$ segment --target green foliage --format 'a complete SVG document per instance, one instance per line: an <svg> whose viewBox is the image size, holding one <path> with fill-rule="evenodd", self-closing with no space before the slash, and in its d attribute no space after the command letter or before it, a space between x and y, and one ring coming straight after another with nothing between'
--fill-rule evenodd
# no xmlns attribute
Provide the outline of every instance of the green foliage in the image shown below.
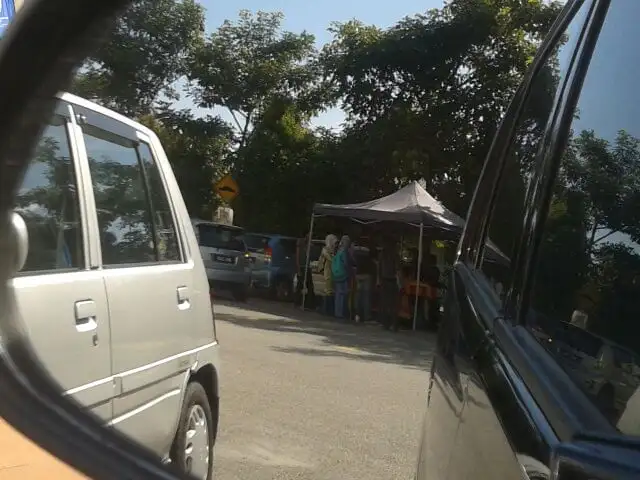
<svg viewBox="0 0 640 480"><path fill-rule="evenodd" d="M429 189L457 213L464 215L497 124L531 61L536 48L560 10L559 3L477 0L450 1L444 8L405 19L386 32L354 22L334 26L335 40L323 49L321 56L326 80L331 86L333 94L342 100L351 126L346 135L367 140L350 143L346 138L344 146L357 145L357 158L367 158L369 168L385 174L383 189L391 188L396 178L409 180L425 177ZM345 157L356 157L345 150Z"/></svg>
<svg viewBox="0 0 640 480"><path fill-rule="evenodd" d="M94 57L77 80L77 91L131 115L151 114L187 198L190 211L205 214L217 204L210 190L211 181L230 170L240 184L241 195L234 203L237 221L252 229L277 230L297 234L306 224L312 202L360 201L391 192L397 185L416 179L426 178L427 188L458 214L464 215L496 125L541 40L560 9L558 2L506 0L452 0L442 8L406 18L387 30L353 21L329 25L334 39L317 52L312 34L283 31L282 13L241 11L236 19L228 20L206 37L202 32L203 12L190 0L138 0L117 26L110 41ZM225 127L219 118L195 119L186 112L175 112L158 101L174 95L175 80L184 75L189 80L188 95L200 108L229 110L232 123ZM311 127L310 119L322 109L340 105L347 115L347 123L339 134Z"/></svg>
<svg viewBox="0 0 640 480"><path fill-rule="evenodd" d="M314 37L306 32L299 34L281 31L283 16L280 12L259 12L255 15L246 10L241 10L237 22L226 20L193 54L190 64L189 79L193 82L192 95L199 106L207 108L225 107L231 114L238 132L238 148L244 147L252 128L260 122L260 118L276 99L293 99L303 94L305 90L316 79L310 64L315 54Z"/></svg>
<svg viewBox="0 0 640 480"><path fill-rule="evenodd" d="M135 0L118 20L104 42L85 63L79 72L71 90L75 93L115 109L126 115L134 117L151 112L157 101L165 96L175 100L178 96L173 83L188 73L187 62L195 48L202 43L204 28L204 9L194 0Z"/></svg>
<svg viewBox="0 0 640 480"><path fill-rule="evenodd" d="M228 150L232 140L232 133L230 127L218 117L194 118L188 111L165 111L157 117L150 115L141 118L141 122L153 130L158 136L172 166L190 215L201 218L210 218L220 202L213 194L213 183L224 175L228 169L229 154Z"/></svg>

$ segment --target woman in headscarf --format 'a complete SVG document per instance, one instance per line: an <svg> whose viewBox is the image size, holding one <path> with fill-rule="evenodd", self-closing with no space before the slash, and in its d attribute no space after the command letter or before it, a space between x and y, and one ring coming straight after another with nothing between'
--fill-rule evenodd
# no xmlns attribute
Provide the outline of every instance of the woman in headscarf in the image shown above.
<svg viewBox="0 0 640 480"><path fill-rule="evenodd" d="M325 240L325 245L322 250L318 262L318 272L323 274L325 287L323 300L322 313L329 315L333 315L334 307L334 289L332 271L332 265L333 259L336 253L336 248L338 241L337 237L332 234L328 234Z"/></svg>
<svg viewBox="0 0 640 480"><path fill-rule="evenodd" d="M353 258L351 252L351 241L348 235L344 235L341 239L338 247L338 251L332 265L332 270L335 298L335 316L340 319L344 319L347 307L347 302L349 294L350 283L354 272L353 266Z"/></svg>

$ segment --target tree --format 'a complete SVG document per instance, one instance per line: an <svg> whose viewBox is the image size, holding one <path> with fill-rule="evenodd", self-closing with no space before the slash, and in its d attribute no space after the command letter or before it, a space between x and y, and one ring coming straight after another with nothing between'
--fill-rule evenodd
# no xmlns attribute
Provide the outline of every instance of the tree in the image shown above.
<svg viewBox="0 0 640 480"><path fill-rule="evenodd" d="M323 156L323 137L306 126L306 116L297 109L294 103L288 102L272 103L264 113L261 121L256 127L251 138L242 151L243 159L236 169L236 175L242 192L235 205L238 221L246 227L255 231L275 231L286 234L299 235L307 224L309 216L309 208L320 196L323 189L330 188L336 182L324 182L323 174L326 170Z"/></svg>
<svg viewBox="0 0 640 480"><path fill-rule="evenodd" d="M612 146L610 141L597 137L593 131L582 131L573 141L571 148L575 150L575 154L569 159L568 174L573 186L585 196L585 201L588 206L588 220L590 227L589 244L591 248L616 232L622 232L632 237L634 241L640 241L640 216L637 212L640 201L640 141L625 131L619 131Z"/></svg>
<svg viewBox="0 0 640 480"><path fill-rule="evenodd" d="M278 99L292 100L301 97L316 77L309 61L315 56L314 37L306 32L298 34L281 31L283 16L280 12L259 12L255 15L247 10L241 10L237 22L226 20L194 53L191 60L189 78L193 83L191 95L199 106L205 108L224 107L231 114L237 133L236 139L238 151L246 145L253 127L259 123L261 115Z"/></svg>
<svg viewBox="0 0 640 480"><path fill-rule="evenodd" d="M190 215L201 218L211 218L219 202L213 191L213 184L229 169L229 149L232 139L232 129L219 117L194 118L187 110L179 111L165 110L156 116L148 115L142 118L141 122L153 130L158 135L172 167Z"/></svg>
<svg viewBox="0 0 640 480"><path fill-rule="evenodd" d="M191 57L192 51L203 42L204 24L204 9L194 0L135 0L127 10L121 15L103 43L81 68L71 88L74 93L119 111L127 116L136 117L151 112L160 98L177 99L178 95L174 87L176 81L187 74L187 59Z"/></svg>
<svg viewBox="0 0 640 480"><path fill-rule="evenodd" d="M640 346L632 332L640 329L633 320L640 312L639 278L640 254L638 250L640 221L638 211L640 195L640 140L621 130L612 141L598 137L594 131L586 130L572 136L563 156L555 185L549 213L545 223L536 274L534 308L552 318L569 320L574 309L579 307L588 314L588 330L635 349Z"/></svg>
<svg viewBox="0 0 640 480"><path fill-rule="evenodd" d="M387 183L398 178L414 179L424 177L428 188L457 213L464 215L498 123L531 61L537 47L561 9L559 2L504 0L453 0L443 8L405 19L385 32L354 22L334 26L336 39L321 52L324 76L334 95L344 102L352 134L372 139L366 149L374 170L388 172ZM385 132L382 137L373 133Z"/></svg>

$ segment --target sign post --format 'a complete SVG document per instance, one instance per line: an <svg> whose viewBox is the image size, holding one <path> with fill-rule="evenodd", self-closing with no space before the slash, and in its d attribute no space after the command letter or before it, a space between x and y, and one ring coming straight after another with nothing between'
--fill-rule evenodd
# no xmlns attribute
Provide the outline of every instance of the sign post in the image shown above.
<svg viewBox="0 0 640 480"><path fill-rule="evenodd" d="M213 215L214 221L221 223L232 225L233 223L233 209L228 206L232 200L236 198L240 192L237 184L231 175L227 174L214 185L214 190L228 205L219 207Z"/></svg>
<svg viewBox="0 0 640 480"><path fill-rule="evenodd" d="M230 174L226 175L215 184L214 187L215 192L224 200L229 203L230 202L237 197L240 192L239 188L237 184Z"/></svg>

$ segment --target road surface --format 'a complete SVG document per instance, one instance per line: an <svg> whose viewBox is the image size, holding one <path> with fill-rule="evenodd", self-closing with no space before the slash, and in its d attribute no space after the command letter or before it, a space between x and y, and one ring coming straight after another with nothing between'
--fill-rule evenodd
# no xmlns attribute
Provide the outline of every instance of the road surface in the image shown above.
<svg viewBox="0 0 640 480"><path fill-rule="evenodd" d="M434 343L433 338L421 332L416 337L410 332L393 333L382 331L379 327L339 324L308 313L303 314L291 306L252 299L246 306L217 300L215 310L222 357L220 429L215 453L216 479L289 480L409 480L413 478L420 430L426 397L428 374Z"/></svg>

